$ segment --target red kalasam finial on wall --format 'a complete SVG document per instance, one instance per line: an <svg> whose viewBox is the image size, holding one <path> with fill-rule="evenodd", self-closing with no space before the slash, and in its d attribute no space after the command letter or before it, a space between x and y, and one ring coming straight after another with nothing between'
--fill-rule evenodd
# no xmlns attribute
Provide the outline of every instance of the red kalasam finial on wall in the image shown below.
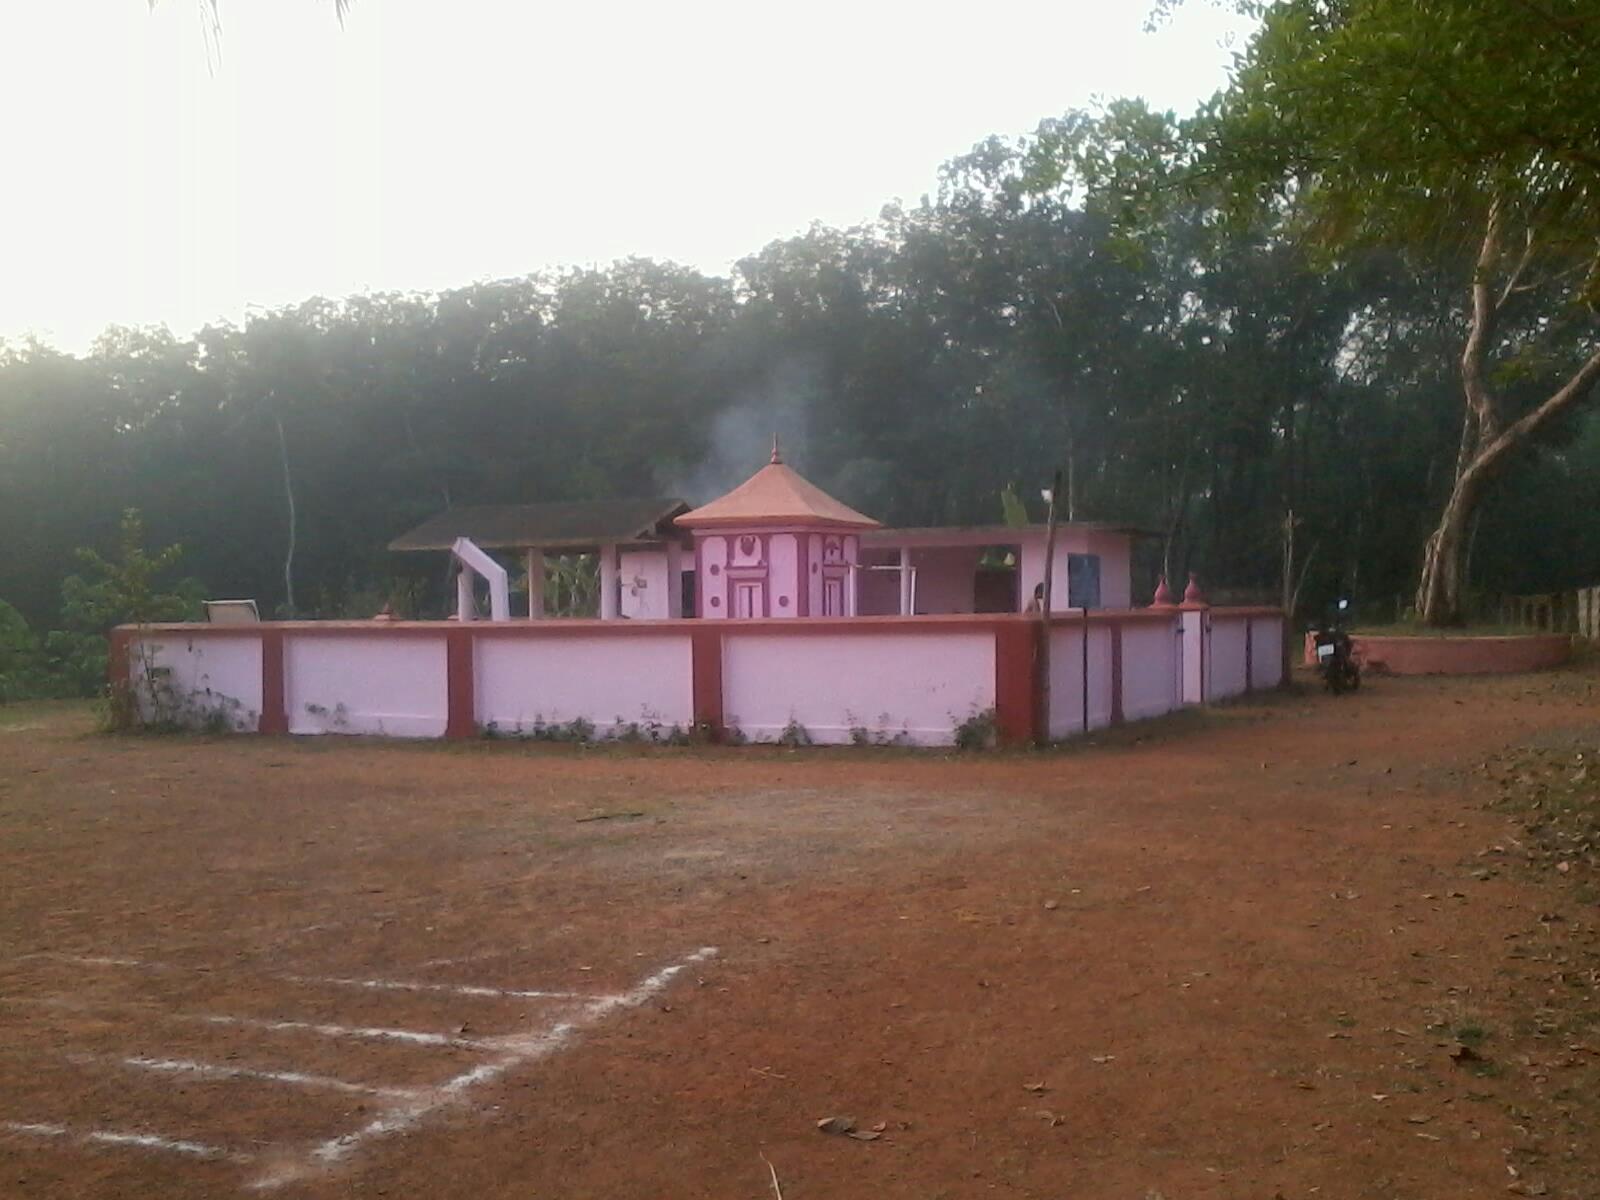
<svg viewBox="0 0 1600 1200"><path fill-rule="evenodd" d="M1203 607L1208 603L1202 593L1195 573L1191 572L1183 597L1183 604L1187 606L1194 606Z"/></svg>
<svg viewBox="0 0 1600 1200"><path fill-rule="evenodd" d="M1176 606L1174 599L1168 584L1167 577L1163 574L1159 579L1151 604L1152 608L1171 608Z"/></svg>

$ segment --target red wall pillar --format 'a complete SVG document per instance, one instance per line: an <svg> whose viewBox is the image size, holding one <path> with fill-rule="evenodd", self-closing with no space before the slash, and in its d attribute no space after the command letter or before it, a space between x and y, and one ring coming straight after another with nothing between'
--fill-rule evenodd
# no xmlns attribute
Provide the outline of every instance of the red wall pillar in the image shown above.
<svg viewBox="0 0 1600 1200"><path fill-rule="evenodd" d="M131 631L127 628L119 627L112 630L109 636L107 674L107 680L112 717L119 727L124 719L131 725L138 725L138 716L132 689L130 654L131 648Z"/></svg>
<svg viewBox="0 0 1600 1200"><path fill-rule="evenodd" d="M262 629L262 700L257 732L264 734L288 734L284 658L284 637L280 629Z"/></svg>
<svg viewBox="0 0 1600 1200"><path fill-rule="evenodd" d="M472 631L468 626L449 629L446 634L447 664L447 721L445 736L452 739L473 738L478 733L475 715L475 686Z"/></svg>
<svg viewBox="0 0 1600 1200"><path fill-rule="evenodd" d="M720 741L724 733L723 688L723 649L721 628L701 626L691 632L692 707L696 731L714 741Z"/></svg>
<svg viewBox="0 0 1600 1200"><path fill-rule="evenodd" d="M995 715L997 740L1005 746L1027 746L1041 739L1043 731L1048 731L1048 713L1042 713L1044 691L1038 670L1039 658L1037 651L1039 639L1046 634L1043 620L1004 620L995 626Z"/></svg>

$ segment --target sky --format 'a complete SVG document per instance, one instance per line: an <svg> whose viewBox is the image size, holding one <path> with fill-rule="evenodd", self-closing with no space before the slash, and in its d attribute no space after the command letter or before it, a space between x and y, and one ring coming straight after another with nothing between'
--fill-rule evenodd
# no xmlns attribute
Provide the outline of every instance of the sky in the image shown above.
<svg viewBox="0 0 1600 1200"><path fill-rule="evenodd" d="M1024 0L995 8L937 0L546 3L524 0L357 0L341 30L331 0L223 0L221 45L211 47L195 0L0 0L0 340L28 335L80 352L108 325L165 325L184 337L206 323L319 296L394 290L428 291L570 265L602 265L630 254L672 260L713 272L812 223L860 224L895 197L913 203L936 187L937 166L993 133L1022 134L1046 116L1132 94L1185 115L1220 86L1248 24L1205 0L1190 0L1161 31L1143 32L1148 0Z"/></svg>

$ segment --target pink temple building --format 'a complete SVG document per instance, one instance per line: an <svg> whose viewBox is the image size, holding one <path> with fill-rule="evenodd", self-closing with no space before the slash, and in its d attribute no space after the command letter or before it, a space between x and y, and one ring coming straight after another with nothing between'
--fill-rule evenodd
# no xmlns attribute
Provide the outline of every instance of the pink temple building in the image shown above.
<svg viewBox="0 0 1600 1200"><path fill-rule="evenodd" d="M593 554L599 559L599 619L864 617L1019 612L1038 607L1045 570L1047 531L1045 525L888 528L825 493L784 462L776 443L769 462L734 490L696 509L674 498L570 504L469 507L446 511L392 541L391 550L447 552L463 536L486 551L512 552L527 569L528 617L543 618L545 554ZM1115 524L1071 522L1058 525L1050 601L1054 610L1128 608L1131 604L1132 542L1146 531ZM457 614L471 620L477 604Z"/></svg>
<svg viewBox="0 0 1600 1200"><path fill-rule="evenodd" d="M827 495L784 463L776 443L769 464L728 494L676 518L676 525L693 533L698 617L761 617L854 616L857 612L857 581L863 531L879 529L879 523Z"/></svg>

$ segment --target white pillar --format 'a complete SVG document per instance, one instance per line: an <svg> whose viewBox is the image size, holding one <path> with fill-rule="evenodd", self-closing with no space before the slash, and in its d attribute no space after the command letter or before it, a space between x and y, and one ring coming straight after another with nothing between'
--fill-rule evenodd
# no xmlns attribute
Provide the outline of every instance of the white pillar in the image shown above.
<svg viewBox="0 0 1600 1200"><path fill-rule="evenodd" d="M599 617L605 621L618 618L619 598L619 579L617 555L617 548L615 544L604 544L599 547L599 584L600 590Z"/></svg>
<svg viewBox="0 0 1600 1200"><path fill-rule="evenodd" d="M473 572L466 564L457 562L457 619L462 622L469 622L475 619L474 578Z"/></svg>
<svg viewBox="0 0 1600 1200"><path fill-rule="evenodd" d="M682 548L675 539L669 538L666 544L667 590L665 611L668 619L682 618Z"/></svg>
<svg viewBox="0 0 1600 1200"><path fill-rule="evenodd" d="M528 594L528 609L527 614L530 619L539 619L545 616L544 594L545 578L545 557L542 550L530 549L526 552L526 574Z"/></svg>
<svg viewBox="0 0 1600 1200"><path fill-rule="evenodd" d="M1182 699L1185 704L1203 704L1209 699L1210 651L1209 614L1203 607L1181 609L1183 687Z"/></svg>
<svg viewBox="0 0 1600 1200"><path fill-rule="evenodd" d="M901 546L899 553L899 581L900 587L899 610L901 616L912 615L913 600L912 595L912 586L911 549L907 546Z"/></svg>

